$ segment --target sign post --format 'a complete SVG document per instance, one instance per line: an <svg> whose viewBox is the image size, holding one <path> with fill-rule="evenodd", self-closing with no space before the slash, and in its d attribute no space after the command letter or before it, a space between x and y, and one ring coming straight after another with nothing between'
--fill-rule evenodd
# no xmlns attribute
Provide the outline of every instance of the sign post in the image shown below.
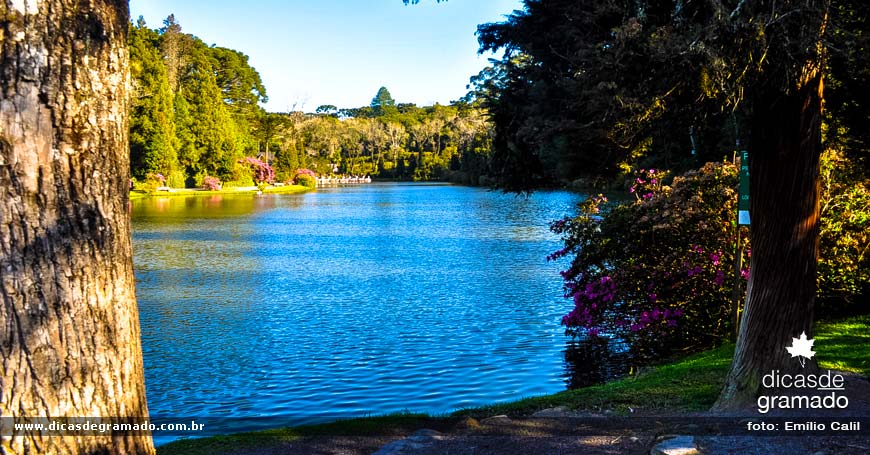
<svg viewBox="0 0 870 455"><path fill-rule="evenodd" d="M737 159L739 170L738 205L738 213L736 231L735 280L732 296L732 318L733 324L732 341L736 341L739 325L740 312L739 310L740 302L743 296L742 278L741 274L743 267L743 258L742 237L741 226L750 226L750 209L749 154L746 150L739 152Z"/></svg>
<svg viewBox="0 0 870 455"><path fill-rule="evenodd" d="M749 200L750 196L749 173L749 164L748 151L741 151L739 155L739 168L738 217L738 225L750 225Z"/></svg>

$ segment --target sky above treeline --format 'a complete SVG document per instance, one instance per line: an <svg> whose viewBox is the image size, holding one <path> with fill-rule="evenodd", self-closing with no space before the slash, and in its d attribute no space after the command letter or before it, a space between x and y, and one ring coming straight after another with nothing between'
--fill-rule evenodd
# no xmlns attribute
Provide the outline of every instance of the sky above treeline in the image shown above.
<svg viewBox="0 0 870 455"><path fill-rule="evenodd" d="M248 55L252 66L259 71L270 100L264 107L273 113L294 110L314 111L319 105L330 104L340 107L356 107L369 105L380 86L386 86L397 102L411 102L419 105L446 104L465 95L470 78L486 66L491 55L477 55L478 45L475 33L478 24L503 21L506 15L522 7L522 0L454 0L438 3L434 0L422 0L418 5L406 6L399 0L256 0L245 2L233 0L130 0L131 19L143 16L149 28L160 28L168 14L173 13L185 33L193 34L207 43L238 50Z"/></svg>

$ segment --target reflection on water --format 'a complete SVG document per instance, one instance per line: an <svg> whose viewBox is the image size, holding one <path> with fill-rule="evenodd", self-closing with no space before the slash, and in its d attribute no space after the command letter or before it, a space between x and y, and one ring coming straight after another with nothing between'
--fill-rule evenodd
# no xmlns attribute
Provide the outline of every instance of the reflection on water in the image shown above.
<svg viewBox="0 0 870 455"><path fill-rule="evenodd" d="M627 376L631 372L632 362L632 357L628 348L623 341L602 337L572 339L566 343L564 352L565 360L565 375L568 388L573 389L585 387L602 383Z"/></svg>
<svg viewBox="0 0 870 455"><path fill-rule="evenodd" d="M348 188L326 189L303 195L254 195L152 198L132 202L136 272L149 408L154 415L212 416L345 416L406 410L442 413L460 408L560 391L577 381L574 370L565 371L565 337L559 323L571 304L561 296L560 264L545 262L546 255L559 248L559 240L547 229L548 222L569 214L582 196L565 192L539 192L527 198L453 185L377 184ZM587 352L585 361L595 366L595 357Z"/></svg>

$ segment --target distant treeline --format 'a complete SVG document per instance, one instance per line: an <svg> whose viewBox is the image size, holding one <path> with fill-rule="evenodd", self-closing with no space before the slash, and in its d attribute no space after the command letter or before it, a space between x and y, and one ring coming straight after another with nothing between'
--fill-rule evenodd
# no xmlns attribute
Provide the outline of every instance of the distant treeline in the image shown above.
<svg viewBox="0 0 870 455"><path fill-rule="evenodd" d="M489 171L492 127L476 103L463 101L426 107L396 103L386 88L379 89L370 106L342 109L329 105L321 106L314 112L268 113L258 105L267 101L266 90L257 71L249 64L248 56L236 50L206 44L195 36L185 33L171 14L160 29L149 29L141 17L131 28L129 43L133 83L130 123L131 169L133 178L140 181L159 174L165 177L167 185L174 187L200 186L206 176L217 177L227 186L253 185L252 172L244 157L256 157L271 164L279 181L291 180L298 168L309 168L320 174L337 173L367 175L410 180L448 179L477 184Z"/></svg>

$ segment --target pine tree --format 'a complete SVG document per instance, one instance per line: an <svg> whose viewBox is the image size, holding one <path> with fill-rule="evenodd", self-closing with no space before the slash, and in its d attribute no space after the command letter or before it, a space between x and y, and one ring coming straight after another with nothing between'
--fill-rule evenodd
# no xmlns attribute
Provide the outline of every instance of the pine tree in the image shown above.
<svg viewBox="0 0 870 455"><path fill-rule="evenodd" d="M381 87L374 98L373 98L370 106L372 111L373 116L377 117L390 116L394 115L398 112L395 101L386 87Z"/></svg>
<svg viewBox="0 0 870 455"><path fill-rule="evenodd" d="M165 66L157 49L159 35L145 26L141 16L136 26L131 27L129 41L133 90L130 117L130 138L131 170L134 177L142 179L149 173L160 173L168 177L179 171L173 102Z"/></svg>

